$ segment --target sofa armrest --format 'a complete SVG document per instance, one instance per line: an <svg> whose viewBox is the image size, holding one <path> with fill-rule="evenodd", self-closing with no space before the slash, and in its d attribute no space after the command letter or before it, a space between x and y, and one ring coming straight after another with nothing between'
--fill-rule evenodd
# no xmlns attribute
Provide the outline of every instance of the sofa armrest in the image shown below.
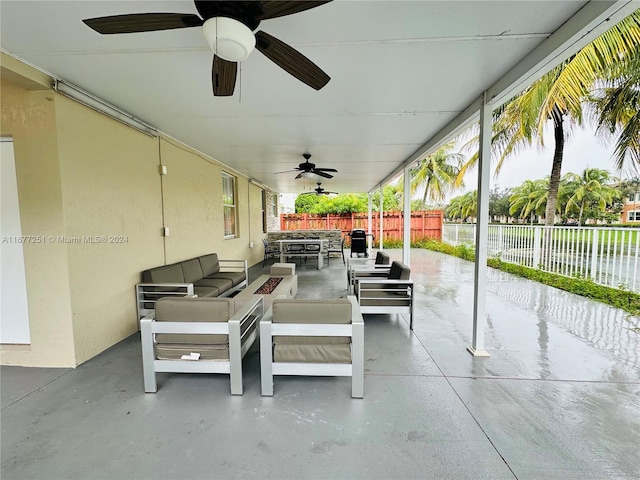
<svg viewBox="0 0 640 480"><path fill-rule="evenodd" d="M219 259L218 261L220 268L220 272L229 271L248 271L248 265L246 260L227 260Z"/></svg>

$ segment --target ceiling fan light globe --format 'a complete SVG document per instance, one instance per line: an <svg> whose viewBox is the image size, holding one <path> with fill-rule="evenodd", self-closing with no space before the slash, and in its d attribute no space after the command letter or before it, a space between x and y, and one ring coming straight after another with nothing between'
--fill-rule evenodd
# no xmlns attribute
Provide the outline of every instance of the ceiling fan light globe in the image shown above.
<svg viewBox="0 0 640 480"><path fill-rule="evenodd" d="M309 179L313 179L317 178L315 174L311 172L304 172L300 175L302 175L302 177Z"/></svg>
<svg viewBox="0 0 640 480"><path fill-rule="evenodd" d="M203 25L203 34L212 51L219 57L230 62L239 62L245 60L255 48L255 37L252 31L244 24L236 20L225 17L214 17L205 21Z"/></svg>

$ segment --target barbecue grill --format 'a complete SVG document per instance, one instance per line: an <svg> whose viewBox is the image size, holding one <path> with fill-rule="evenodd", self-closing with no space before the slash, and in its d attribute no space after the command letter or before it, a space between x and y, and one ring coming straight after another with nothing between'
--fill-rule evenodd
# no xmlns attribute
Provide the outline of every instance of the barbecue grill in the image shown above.
<svg viewBox="0 0 640 480"><path fill-rule="evenodd" d="M350 257L352 257L354 253L358 256L363 253L365 257L369 257L368 256L366 241L366 236L371 236L373 240L373 234L367 234L364 230L360 229L355 229L348 234L351 238L351 244Z"/></svg>

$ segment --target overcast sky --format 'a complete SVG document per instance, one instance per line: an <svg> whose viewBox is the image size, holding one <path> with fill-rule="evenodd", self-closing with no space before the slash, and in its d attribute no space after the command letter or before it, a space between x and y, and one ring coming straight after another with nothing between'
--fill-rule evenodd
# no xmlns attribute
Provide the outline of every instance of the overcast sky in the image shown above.
<svg viewBox="0 0 640 480"><path fill-rule="evenodd" d="M595 137L592 129L577 128L566 142L561 173L563 175L569 172L580 174L587 168L597 168L607 170L614 176L625 178L629 177L628 171L625 175L617 171L613 157L613 147L603 145L602 139ZM532 180L541 179L550 175L553 155L553 135L550 131L545 137L549 143L543 150L534 147L513 156L506 160L498 176L494 176L495 166L492 166L491 187L497 185L501 188L520 186L525 180ZM465 182L465 188L452 196L456 196L467 191L476 189L477 175L477 169L467 175Z"/></svg>

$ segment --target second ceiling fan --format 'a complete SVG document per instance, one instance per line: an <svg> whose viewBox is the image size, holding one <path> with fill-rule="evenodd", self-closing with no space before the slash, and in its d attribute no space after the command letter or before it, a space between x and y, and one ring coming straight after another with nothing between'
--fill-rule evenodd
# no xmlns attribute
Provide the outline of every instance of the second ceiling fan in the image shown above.
<svg viewBox="0 0 640 480"><path fill-rule="evenodd" d="M113 34L145 32L202 26L205 37L214 53L212 72L212 82L214 96L232 96L235 88L238 62L245 60L255 48L294 77L313 88L318 90L324 87L331 78L309 59L292 47L263 31L254 32L262 20L298 13L330 2L332 0L310 1L211 1L195 0L195 6L200 16L193 14L167 13L149 13L127 14L93 18L82 20L86 25L101 34Z"/></svg>
<svg viewBox="0 0 640 480"><path fill-rule="evenodd" d="M307 177L315 175L320 176L326 178L333 178L332 174L326 172L332 172L337 173L337 170L333 168L321 168L317 167L314 163L309 162L310 157L311 159L311 154L307 153L304 153L303 156L305 158L305 162L299 164L297 168L290 170L278 172L275 172L276 174L293 172L297 171L301 172L294 178L297 179L304 177Z"/></svg>
<svg viewBox="0 0 640 480"><path fill-rule="evenodd" d="M318 195L316 196L322 195L326 195L339 194L336 192L326 191L325 189L321 187L321 182L317 182L317 188L313 189L312 191L306 192L301 193L300 195Z"/></svg>

